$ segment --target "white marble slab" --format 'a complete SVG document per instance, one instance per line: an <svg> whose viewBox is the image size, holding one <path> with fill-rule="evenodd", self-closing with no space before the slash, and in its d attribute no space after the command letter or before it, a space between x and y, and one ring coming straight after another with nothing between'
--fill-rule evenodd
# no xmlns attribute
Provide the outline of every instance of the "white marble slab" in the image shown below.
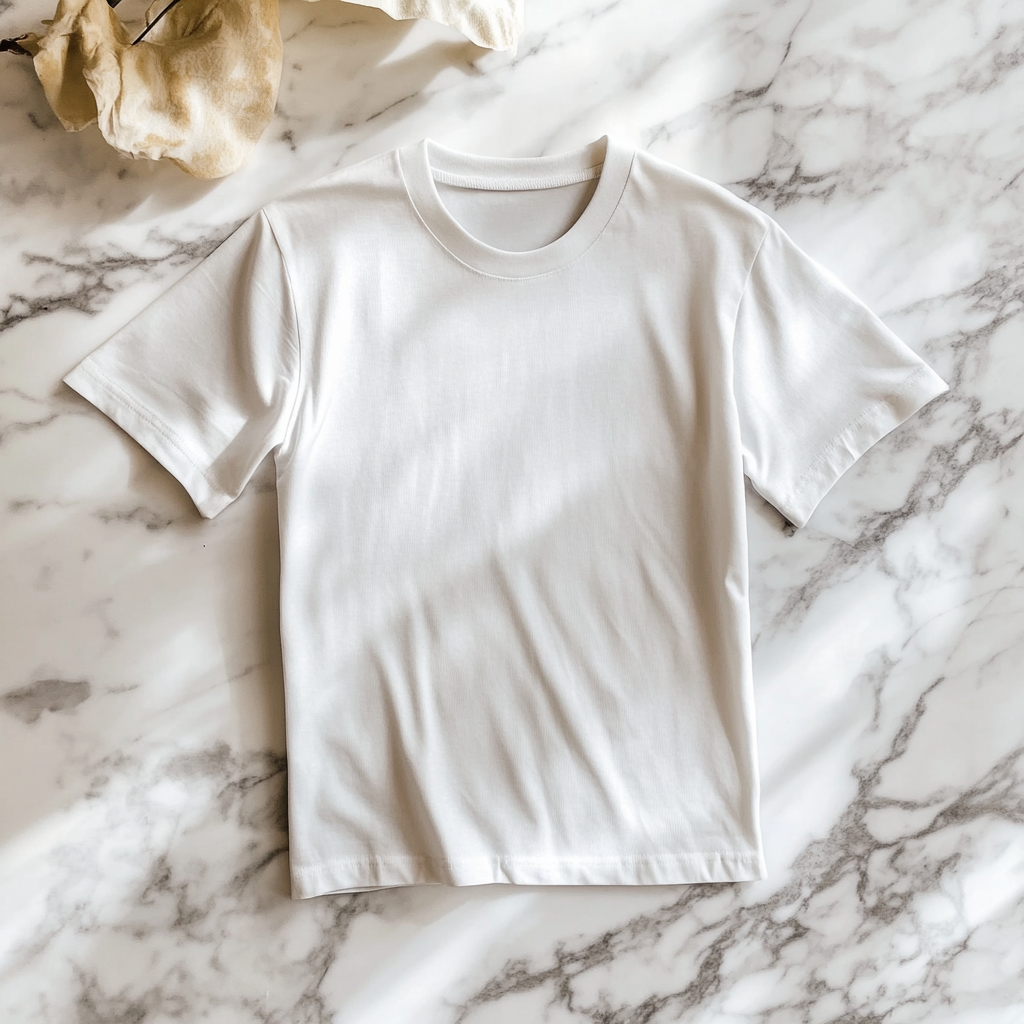
<svg viewBox="0 0 1024 1024"><path fill-rule="evenodd" d="M247 169L220 183L195 182L173 167L123 161L92 130L69 136L50 113L26 58L0 57L0 492L0 863L0 1020L28 1024L161 1024L172 1021L374 1024L662 1024L1017 1023L1024 1019L1024 459L1024 18L1004 0L848 1L532 2L518 56L486 53L436 25L395 23L364 7L282 0L287 59L279 112ZM750 528L763 819L770 878L757 884L628 889L415 888L293 902L286 897L283 706L276 627L276 524L272 473L262 472L234 507L205 523L177 484L138 447L59 382L65 372L266 200L329 169L428 135L458 149L527 155L575 147L611 130L722 184L774 215L805 249L832 269L950 382L953 390L875 448L838 484L806 528L789 536L774 511L751 495ZM0 0L0 36L30 30L53 11L44 0Z"/></svg>

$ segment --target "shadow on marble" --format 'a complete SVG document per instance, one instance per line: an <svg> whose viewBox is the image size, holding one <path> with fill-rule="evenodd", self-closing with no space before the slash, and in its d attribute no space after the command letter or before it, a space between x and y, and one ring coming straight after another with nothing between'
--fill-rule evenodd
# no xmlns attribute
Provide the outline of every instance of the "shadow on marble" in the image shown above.
<svg viewBox="0 0 1024 1024"><path fill-rule="evenodd" d="M7 230L16 229L27 241L21 253L10 252L0 303L0 332L60 307L92 314L103 308L109 297L105 284L127 268L161 276L163 267L197 259L216 244L231 225L274 196L332 169L345 159L350 147L414 113L429 100L426 85L450 68L478 75L473 62L489 52L466 41L435 38L454 31L411 21L396 22L377 9L337 2L285 1L280 8L286 58L277 111L248 165L228 178L207 182L191 178L170 162L125 159L107 145L95 126L68 134L50 110L28 59L4 54L0 64L0 130L12 155L0 192L8 213ZM163 238L162 220L182 212L223 226L218 230L205 223L199 240L187 223L176 226L185 238ZM96 282L91 300L82 299L80 282ZM63 274L73 279L68 289L46 285ZM269 150L285 150L270 159Z"/></svg>

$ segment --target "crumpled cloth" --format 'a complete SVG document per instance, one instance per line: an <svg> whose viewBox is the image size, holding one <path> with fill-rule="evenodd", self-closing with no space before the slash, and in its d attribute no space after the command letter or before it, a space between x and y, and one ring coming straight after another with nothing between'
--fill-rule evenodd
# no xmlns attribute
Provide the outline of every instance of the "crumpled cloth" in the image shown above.
<svg viewBox="0 0 1024 1024"><path fill-rule="evenodd" d="M236 170L244 161L273 115L281 76L282 54L277 0L181 0L137 45L106 0L60 0L48 32L42 37L29 36L20 42L34 55L35 70L52 109L67 130L78 131L97 121L106 141L124 155L154 159L167 158L198 178L217 178ZM169 0L156 0L147 11L147 24L166 7Z"/></svg>
<svg viewBox="0 0 1024 1024"><path fill-rule="evenodd" d="M170 159L195 177L210 179L225 176L242 166L274 113L283 64L277 0L179 0L137 44L106 0L61 0L45 35L28 34L18 41L34 58L35 69L51 107L66 129L75 132L97 122L104 139L117 151L133 158ZM523 26L522 0L354 0L364 6L378 7L394 19L426 18L454 27L480 46L514 50ZM147 11L146 24L152 24L171 1L155 0Z"/></svg>
<svg viewBox="0 0 1024 1024"><path fill-rule="evenodd" d="M418 19L432 20L455 28L477 45L496 50L514 50L524 27L523 0L349 0L360 5L379 8L395 20Z"/></svg>

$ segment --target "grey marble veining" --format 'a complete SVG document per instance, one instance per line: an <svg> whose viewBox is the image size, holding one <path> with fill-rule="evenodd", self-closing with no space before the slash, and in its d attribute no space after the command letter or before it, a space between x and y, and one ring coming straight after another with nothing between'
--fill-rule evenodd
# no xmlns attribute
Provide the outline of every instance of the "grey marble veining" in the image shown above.
<svg viewBox="0 0 1024 1024"><path fill-rule="evenodd" d="M285 70L278 113L247 168L220 183L193 182L174 167L123 161L92 130L70 136L58 126L24 57L1 55L0 104L5 153L0 173L0 789L0 1020L29 1024L162 1024L166 1021L371 1024L662 1024L673 1020L706 1024L1016 1024L1024 1019L1024 273L1024 14L1002 0L652 4L639 1L532 3L518 55L491 54L436 26L393 22L376 11L329 1L282 0ZM287 897L286 767L276 605L277 551L273 474L266 465L238 502L213 521L202 521L175 480L59 381L63 374L267 200L334 167L429 135L458 149L525 155L571 148L611 131L722 184L772 215L937 368L952 389L863 457L798 532L752 492L748 504L763 825L770 878L756 884L638 888L424 887L291 902ZM17 35L53 12L43 0L0 0L0 36Z"/></svg>

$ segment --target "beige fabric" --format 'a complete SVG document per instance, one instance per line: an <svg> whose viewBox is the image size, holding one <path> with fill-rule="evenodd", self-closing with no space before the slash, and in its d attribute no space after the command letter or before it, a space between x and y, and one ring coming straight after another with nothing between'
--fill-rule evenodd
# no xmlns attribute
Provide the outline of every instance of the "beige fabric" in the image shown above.
<svg viewBox="0 0 1024 1024"><path fill-rule="evenodd" d="M53 22L44 37L30 36L21 42L34 56L35 69L51 106L67 130L78 131L97 121L104 138L118 151L131 157L170 158L190 174L202 178L218 178L241 166L274 113L283 60L276 0L181 0L137 45L106 0L60 0ZM147 13L149 23L165 8L170 0L156 0Z"/></svg>
<svg viewBox="0 0 1024 1024"><path fill-rule="evenodd" d="M173 160L188 173L201 178L219 178L241 167L273 115L281 76L282 54L277 0L180 0L138 44L105 0L61 0L45 35L30 34L19 41L34 57L35 68L50 105L66 129L75 132L97 122L106 142L126 156ZM514 50L523 26L522 0L382 0L355 0L362 5L378 7L395 19L426 18L454 27L480 46ZM146 15L150 25L171 0L155 0Z"/></svg>
<svg viewBox="0 0 1024 1024"><path fill-rule="evenodd" d="M425 19L441 23L457 29L478 45L497 50L514 50L523 29L524 18L522 0L352 0L359 5L377 7L396 20Z"/></svg>

